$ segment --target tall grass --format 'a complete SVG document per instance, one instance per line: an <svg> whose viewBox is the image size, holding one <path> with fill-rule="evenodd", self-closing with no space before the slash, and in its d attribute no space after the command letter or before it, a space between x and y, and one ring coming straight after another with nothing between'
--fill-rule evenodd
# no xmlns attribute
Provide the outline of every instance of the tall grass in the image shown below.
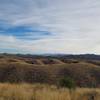
<svg viewBox="0 0 100 100"><path fill-rule="evenodd" d="M0 84L0 100L100 100L100 89L94 89L82 88L78 88L74 90L70 90L65 88L61 88L59 89L55 86L51 86L44 84L46 85L38 84L33 84L35 85L29 84L15 84L3 83L5 84Z"/></svg>

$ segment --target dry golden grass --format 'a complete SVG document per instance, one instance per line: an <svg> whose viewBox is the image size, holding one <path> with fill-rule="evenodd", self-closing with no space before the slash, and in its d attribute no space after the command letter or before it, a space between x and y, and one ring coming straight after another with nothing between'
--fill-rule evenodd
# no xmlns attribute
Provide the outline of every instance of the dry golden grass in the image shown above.
<svg viewBox="0 0 100 100"><path fill-rule="evenodd" d="M34 84L35 85L29 84L15 84L3 83L5 84L0 84L0 100L100 100L100 89L94 89L82 88L78 88L75 90L70 90L63 88L59 89L58 90L56 86L51 86L44 84L46 85Z"/></svg>

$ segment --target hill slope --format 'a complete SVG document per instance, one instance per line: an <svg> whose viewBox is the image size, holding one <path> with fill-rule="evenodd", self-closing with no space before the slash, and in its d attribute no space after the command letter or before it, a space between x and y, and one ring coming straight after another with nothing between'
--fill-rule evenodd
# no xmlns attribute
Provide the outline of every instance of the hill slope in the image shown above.
<svg viewBox="0 0 100 100"><path fill-rule="evenodd" d="M86 87L90 87L94 86L99 87L100 85L100 64L99 66L100 61L94 60L90 60L74 59L70 59L59 57L60 58L50 57L29 57L13 55L3 55L1 56L0 57L0 82L13 82L17 83L19 82L36 83L42 83L57 84L59 80L63 77L70 77L75 80L75 81L78 87L79 86Z"/></svg>

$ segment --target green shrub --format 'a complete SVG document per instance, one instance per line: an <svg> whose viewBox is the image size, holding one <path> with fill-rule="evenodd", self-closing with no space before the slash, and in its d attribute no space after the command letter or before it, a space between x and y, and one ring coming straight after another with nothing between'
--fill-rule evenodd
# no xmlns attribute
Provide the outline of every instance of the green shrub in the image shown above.
<svg viewBox="0 0 100 100"><path fill-rule="evenodd" d="M75 82L72 78L68 77L65 77L61 79L60 80L59 84L61 87L65 87L70 89L74 89L76 85L75 86Z"/></svg>

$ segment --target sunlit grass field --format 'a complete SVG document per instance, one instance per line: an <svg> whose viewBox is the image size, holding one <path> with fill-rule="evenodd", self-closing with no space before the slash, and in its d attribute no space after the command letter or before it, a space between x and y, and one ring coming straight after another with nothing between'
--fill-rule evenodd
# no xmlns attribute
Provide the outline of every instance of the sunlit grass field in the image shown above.
<svg viewBox="0 0 100 100"><path fill-rule="evenodd" d="M100 91L99 87L98 89L80 88L77 88L73 90L70 90L66 88L57 88L56 86L50 85L52 86L45 84L33 84L35 85L29 84L24 84L26 83L20 84L16 84L4 83L2 84L1 82L0 87L0 100L100 100Z"/></svg>

